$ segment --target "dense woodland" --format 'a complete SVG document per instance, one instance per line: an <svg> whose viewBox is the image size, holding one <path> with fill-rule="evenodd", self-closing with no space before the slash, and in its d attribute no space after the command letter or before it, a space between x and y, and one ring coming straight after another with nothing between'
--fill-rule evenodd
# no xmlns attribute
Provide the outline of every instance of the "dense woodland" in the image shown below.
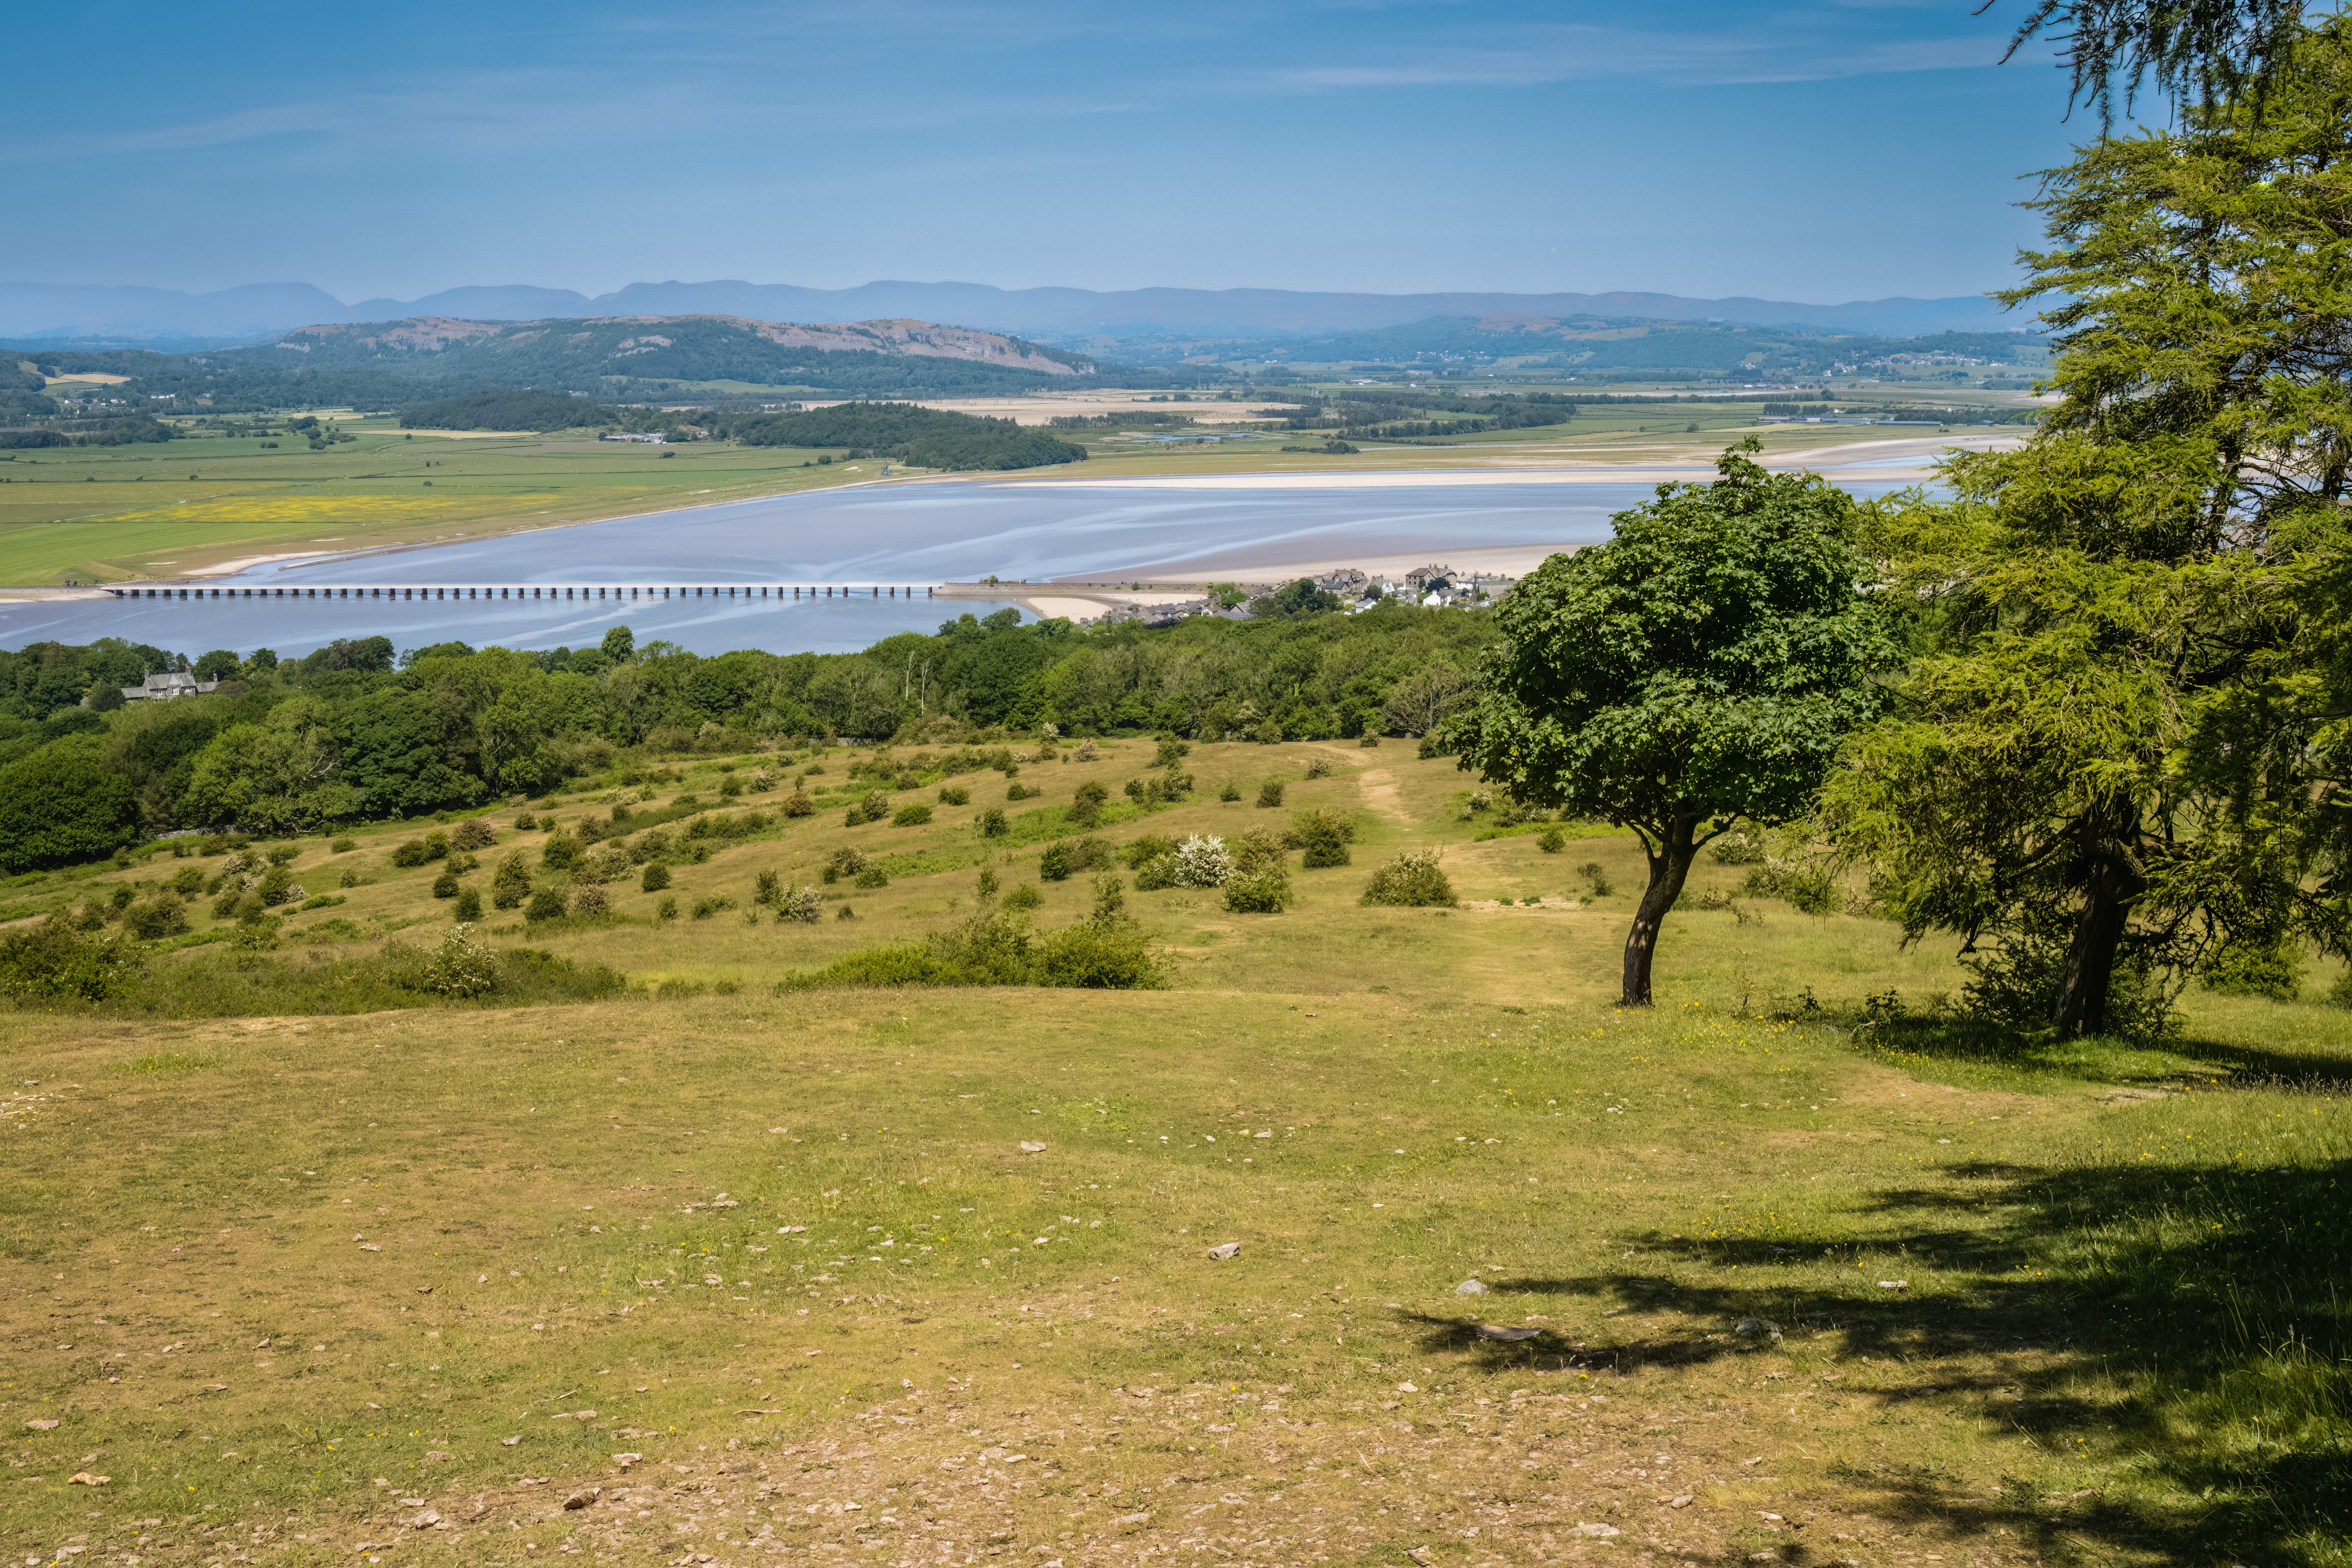
<svg viewBox="0 0 2352 1568"><path fill-rule="evenodd" d="M149 671L187 667L180 654L111 639L81 647L47 642L0 655L0 869L14 870L95 858L162 831L230 826L273 833L421 814L542 789L631 749L742 748L765 738L1034 731L1046 723L1075 733L1160 732L1276 739L1427 731L1473 687L1472 666L1493 635L1486 614L1386 604L1357 616L1286 614L1276 605L1247 623L1202 617L1160 632L1129 626L1079 630L1064 619L1020 625L1014 610L948 621L936 635L900 634L851 656L737 651L706 658L659 642L637 647L623 627L595 648L532 653L448 644L398 654L383 637L339 642L297 661L263 650L210 652L191 662L200 678L223 681L213 695L125 704L119 690Z"/></svg>

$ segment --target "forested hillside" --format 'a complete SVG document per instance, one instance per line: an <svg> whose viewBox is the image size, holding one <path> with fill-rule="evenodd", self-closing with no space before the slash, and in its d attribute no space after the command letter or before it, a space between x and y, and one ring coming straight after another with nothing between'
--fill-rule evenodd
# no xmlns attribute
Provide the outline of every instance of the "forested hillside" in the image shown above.
<svg viewBox="0 0 2352 1568"><path fill-rule="evenodd" d="M236 413L322 405L388 410L485 390L536 388L619 402L656 399L693 383L731 381L854 396L931 397L1013 394L1098 378L1100 367L1087 357L1004 336L920 321L888 321L808 327L717 316L511 323L441 319L305 328L262 347L184 354L132 350L31 350L26 361L47 376L92 373L130 377L109 395L146 411ZM34 377L9 360L0 369L2 425L53 414Z"/></svg>
<svg viewBox="0 0 2352 1568"><path fill-rule="evenodd" d="M278 831L420 814L546 788L627 748L740 748L761 737L1030 731L1047 722L1078 733L1173 731L1188 735L1294 739L1427 731L1469 691L1475 655L1493 637L1486 615L1388 604L1360 615L1234 622L1202 617L1160 632L1130 625L1081 631L1064 619L1020 625L1014 610L945 622L936 635L901 634L852 656L740 651L705 658L657 642L637 648L619 627L597 648L530 653L446 644L398 655L383 637L338 643L297 661L263 650L208 652L192 662L200 676L223 681L215 695L123 705L118 688L188 661L170 651L110 640L82 647L49 643L0 654L0 871L96 858L160 831L232 825Z"/></svg>

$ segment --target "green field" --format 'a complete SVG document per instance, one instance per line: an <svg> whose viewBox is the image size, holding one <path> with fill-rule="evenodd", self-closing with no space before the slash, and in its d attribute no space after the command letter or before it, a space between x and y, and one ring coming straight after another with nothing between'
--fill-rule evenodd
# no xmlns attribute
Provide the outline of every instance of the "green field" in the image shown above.
<svg viewBox="0 0 2352 1568"><path fill-rule="evenodd" d="M206 1001L268 980L314 997L387 940L437 941L450 906L390 853L429 824L300 841L296 877L340 902L290 918L270 954L211 942L153 954L181 1016L5 1013L0 1289L8 1303L0 1537L35 1561L520 1563L575 1551L604 1562L1188 1563L1506 1564L1554 1561L2344 1563L2347 1434L2338 1235L2352 1015L2331 1005L2189 993L2186 1031L2162 1047L2030 1046L1914 1024L1967 975L1877 919L1738 896L1748 868L1703 862L1660 948L1660 1006L1638 1016L1610 1005L1639 868L1631 838L1500 833L1448 762L1339 744L1195 746L1192 803L1113 814L1103 838L1276 826L1302 806L1354 813L1353 865L1293 872L1287 912L1235 916L1210 891L1126 892L1171 972L1165 991L772 991L780 975L963 920L982 864L1023 888L1078 780L1118 785L1150 765L1149 742L1109 742L1097 761L1030 762L1005 851L970 825L1004 789L990 772L928 826L843 826L840 792L675 871L678 918L619 878L607 917L531 925L493 911L488 940L625 972L629 994L595 1005L204 1017ZM705 757L591 781L552 803L566 827L646 793L772 811L797 773L730 801L719 787L762 759ZM18 879L13 918L222 863L156 851L128 865ZM1402 847L1436 846L1464 902L1456 909L1364 909L1365 879ZM752 899L760 871L830 894L819 924L780 924ZM547 836L502 809L469 886ZM1097 889L1081 877L1042 884L1041 929L1086 919ZM824 886L817 868L849 845L886 868L887 887ZM841 752L808 785L846 783Z"/></svg>
<svg viewBox="0 0 2352 1568"><path fill-rule="evenodd" d="M657 447L533 435L455 437L437 432L402 433L381 419L344 423L359 438L316 452L292 436L273 450L252 439L204 435L160 445L39 449L1 455L0 503L0 583L21 585L171 576L246 556L446 541L875 479L874 462L811 467L815 452L709 442Z"/></svg>

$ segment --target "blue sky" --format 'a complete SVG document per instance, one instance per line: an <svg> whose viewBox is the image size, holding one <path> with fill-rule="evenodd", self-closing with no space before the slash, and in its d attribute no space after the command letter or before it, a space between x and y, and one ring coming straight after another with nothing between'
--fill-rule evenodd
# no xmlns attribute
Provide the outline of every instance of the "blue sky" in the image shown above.
<svg viewBox="0 0 2352 1568"><path fill-rule="evenodd" d="M12 13L13 89L0 98L0 277L199 289L299 279L349 300L518 281L600 292L636 279L736 278L835 288L887 277L1028 286L1664 291L1817 301L1976 293L2011 279L2014 249L2037 233L2020 175L2061 160L2091 122L2063 123L2063 82L2046 55L1995 65L2020 0L1972 18L1968 0L1758 5L1704 0L1533 5L1486 0L1200 0L1161 6L1036 0L838 0L828 4L521 3L199 6L100 0Z"/></svg>

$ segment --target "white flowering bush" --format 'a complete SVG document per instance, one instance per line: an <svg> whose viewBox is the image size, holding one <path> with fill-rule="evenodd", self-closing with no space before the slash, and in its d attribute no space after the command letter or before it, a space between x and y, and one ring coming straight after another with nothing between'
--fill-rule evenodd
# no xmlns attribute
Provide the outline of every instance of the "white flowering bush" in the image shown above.
<svg viewBox="0 0 2352 1568"><path fill-rule="evenodd" d="M1179 843L1174 851L1177 885L1192 888L1222 887L1233 873L1232 858L1223 840L1215 836L1194 835Z"/></svg>
<svg viewBox="0 0 2352 1568"><path fill-rule="evenodd" d="M815 887L804 886L783 896L778 909L779 921L801 923L816 923L822 916L823 897Z"/></svg>
<svg viewBox="0 0 2352 1568"><path fill-rule="evenodd" d="M499 976L496 952L471 939L469 923L457 923L451 928L437 949L425 961L422 978L424 989L446 995L468 998L486 994L498 987Z"/></svg>

